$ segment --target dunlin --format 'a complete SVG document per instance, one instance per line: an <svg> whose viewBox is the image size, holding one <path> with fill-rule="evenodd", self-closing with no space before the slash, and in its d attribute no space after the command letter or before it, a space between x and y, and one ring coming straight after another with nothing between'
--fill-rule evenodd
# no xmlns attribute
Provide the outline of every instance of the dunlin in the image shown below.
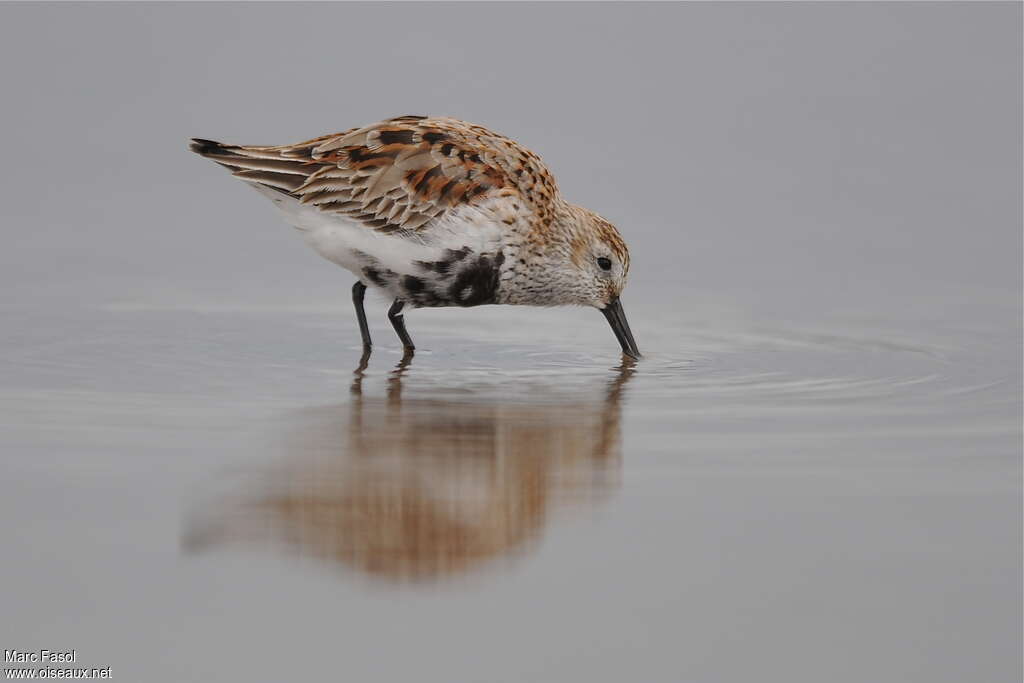
<svg viewBox="0 0 1024 683"><path fill-rule="evenodd" d="M545 306L580 305L601 309L627 356L639 357L620 299L629 271L629 252L616 227L593 212L564 200L552 175L537 155L510 139L480 126L452 118L404 116L290 145L278 146L240 146L193 138L191 150L217 162L272 200L289 223L301 231L308 244L325 258L349 270L358 278L352 292L364 348L372 346L363 301L367 286L383 288L395 300L387 315L407 351L415 347L404 325L403 307L477 306L485 303Z"/></svg>

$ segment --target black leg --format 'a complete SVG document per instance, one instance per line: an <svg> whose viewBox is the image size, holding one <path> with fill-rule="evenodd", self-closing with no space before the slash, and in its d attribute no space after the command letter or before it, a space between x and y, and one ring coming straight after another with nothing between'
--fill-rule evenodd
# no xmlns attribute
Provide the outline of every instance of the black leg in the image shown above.
<svg viewBox="0 0 1024 683"><path fill-rule="evenodd" d="M364 296L367 288L361 281L357 281L353 286L352 291L352 297L359 325L363 343L364 351L370 349L372 345L371 339L364 308Z"/></svg>
<svg viewBox="0 0 1024 683"><path fill-rule="evenodd" d="M388 317L406 350L411 351L416 349L405 327L404 320L404 316L400 313L404 306L404 302L396 298L388 313Z"/></svg>

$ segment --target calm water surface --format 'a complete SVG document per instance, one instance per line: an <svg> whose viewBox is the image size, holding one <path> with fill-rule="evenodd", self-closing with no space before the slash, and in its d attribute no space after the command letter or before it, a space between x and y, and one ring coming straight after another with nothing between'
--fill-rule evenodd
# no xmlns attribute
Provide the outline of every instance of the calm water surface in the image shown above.
<svg viewBox="0 0 1024 683"><path fill-rule="evenodd" d="M409 321L423 349L406 360L380 325L380 348L363 364L344 304L323 312L116 306L42 313L15 309L3 345L4 518L8 520L4 561L5 611L26 643L73 643L90 665L110 665L133 680L187 680L198 670L215 679L268 679L333 671L350 680L621 680L652 670L660 680L731 680L756 677L761 668L792 671L797 679L862 680L883 666L890 680L964 680L986 661L1010 661L1019 641L1019 362L1012 333L1000 338L999 325L847 321L779 329L718 310L666 318L637 295L630 310L645 359L621 359L602 319L589 311L493 309L413 313Z"/></svg>

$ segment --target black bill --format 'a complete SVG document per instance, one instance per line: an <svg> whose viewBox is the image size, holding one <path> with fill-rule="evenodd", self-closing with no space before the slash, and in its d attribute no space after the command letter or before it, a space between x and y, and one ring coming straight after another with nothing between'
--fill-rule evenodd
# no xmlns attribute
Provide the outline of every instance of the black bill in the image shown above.
<svg viewBox="0 0 1024 683"><path fill-rule="evenodd" d="M625 354L633 358L639 358L641 355L632 334L620 301L618 298L614 298L606 307L601 310L612 328Z"/></svg>

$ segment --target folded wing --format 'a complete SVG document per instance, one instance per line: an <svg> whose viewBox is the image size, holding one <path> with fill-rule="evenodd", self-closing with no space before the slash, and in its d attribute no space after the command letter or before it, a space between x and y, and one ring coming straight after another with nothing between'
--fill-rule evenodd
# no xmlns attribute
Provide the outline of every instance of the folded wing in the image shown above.
<svg viewBox="0 0 1024 683"><path fill-rule="evenodd" d="M557 192L554 180L538 156L509 139L487 129L455 119L405 116L291 145L269 147L228 145L200 139L193 140L192 150L229 168L238 178L276 190L322 212L339 214L383 233L421 233L456 208L499 194L519 198L542 221L550 217Z"/></svg>

